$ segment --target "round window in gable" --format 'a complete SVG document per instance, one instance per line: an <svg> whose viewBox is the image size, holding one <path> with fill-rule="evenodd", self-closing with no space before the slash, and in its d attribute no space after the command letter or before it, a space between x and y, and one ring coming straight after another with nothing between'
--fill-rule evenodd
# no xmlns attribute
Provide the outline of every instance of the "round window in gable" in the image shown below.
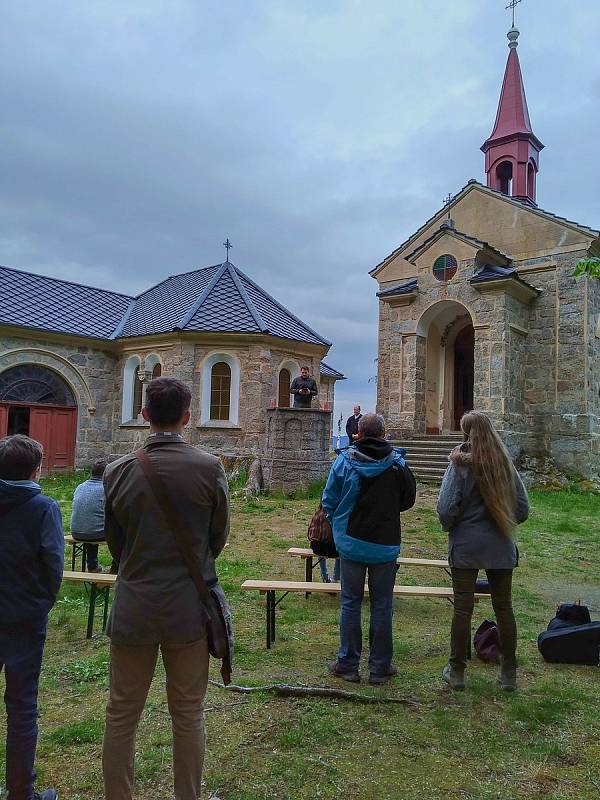
<svg viewBox="0 0 600 800"><path fill-rule="evenodd" d="M438 257L435 261L433 267L433 273L436 279L440 281L448 281L455 276L457 269L457 260L451 255L445 254Z"/></svg>

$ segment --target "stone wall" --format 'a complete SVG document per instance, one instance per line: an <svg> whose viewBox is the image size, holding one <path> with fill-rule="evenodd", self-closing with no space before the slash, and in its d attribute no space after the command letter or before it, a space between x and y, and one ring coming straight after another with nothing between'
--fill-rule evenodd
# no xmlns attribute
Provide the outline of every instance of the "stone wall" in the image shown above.
<svg viewBox="0 0 600 800"><path fill-rule="evenodd" d="M330 446L331 412L314 409L272 409L267 411L267 435L262 457L263 476L266 488L282 490L288 492L321 479L327 475L330 465L329 452Z"/></svg>
<svg viewBox="0 0 600 800"><path fill-rule="evenodd" d="M41 341L33 337L21 337L0 335L0 371L22 364L35 364L52 370L59 374L72 390L77 402L78 412L77 442L75 460L77 467L87 466L96 459L109 455L112 436L112 411L114 404L114 375L116 359L113 354L100 348L60 342Z"/></svg>
<svg viewBox="0 0 600 800"><path fill-rule="evenodd" d="M142 340L138 343L119 342L122 352L116 353L91 345L80 346L76 342L43 340L31 336L0 336L0 371L17 364L30 363L48 367L61 375L73 391L78 406L78 424L76 454L76 467L87 467L98 457L114 458L130 452L143 442L148 433L148 425L140 420L122 422L123 384L124 365L129 357L137 355L143 368L148 356L157 355L162 365L162 374L175 376L185 381L192 389L191 418L186 438L192 443L223 456L238 457L257 455L264 449L267 425L267 409L277 398L279 370L283 363L308 364L319 385L320 354L303 352L301 343L296 351L287 347L261 342L225 346L217 339L206 344L175 336L151 347ZM203 383L203 365L207 357L215 352L226 353L236 358L240 368L238 423L203 423L201 417ZM317 407L326 401L333 402L333 381L325 380L321 388L322 392L313 403ZM327 439L328 450L331 422L329 413Z"/></svg>
<svg viewBox="0 0 600 800"><path fill-rule="evenodd" d="M490 415L514 457L523 452L531 456L553 458L560 468L589 477L600 473L600 282L572 276L573 267L586 251L574 251L515 263L527 282L541 290L540 296L529 305L502 290L481 293L469 283L475 263L466 260L461 262L456 276L447 283L438 283L428 270L419 273L419 292L414 302L396 307L380 299L378 363L378 411L385 416L389 431L402 436L425 432L426 394L427 331L422 322L439 301L455 301L471 314L475 330L474 406Z"/></svg>

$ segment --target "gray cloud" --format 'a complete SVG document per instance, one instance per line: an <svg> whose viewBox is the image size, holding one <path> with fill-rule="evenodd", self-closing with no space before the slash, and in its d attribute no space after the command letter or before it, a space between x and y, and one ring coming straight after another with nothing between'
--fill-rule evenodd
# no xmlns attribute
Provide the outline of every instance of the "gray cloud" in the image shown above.
<svg viewBox="0 0 600 800"><path fill-rule="evenodd" d="M388 254L470 178L483 178L483 157L478 148L491 131L507 53L505 34L509 21L501 6L469 0L410 3L316 0L311 2L168 0L106 0L102 4L26 1L5 7L0 32L1 104L0 263L129 292L138 292L169 274L221 261L225 235L233 240L232 261L335 344L327 360L351 378L339 386L339 407L346 413L355 400L373 406L377 317L376 286L367 271ZM600 169L597 158L599 69L595 37L600 15L596 0L580 0L566 16L562 0L530 0L518 7L519 51L534 130L547 146L541 155L539 205L591 225L600 224Z"/></svg>

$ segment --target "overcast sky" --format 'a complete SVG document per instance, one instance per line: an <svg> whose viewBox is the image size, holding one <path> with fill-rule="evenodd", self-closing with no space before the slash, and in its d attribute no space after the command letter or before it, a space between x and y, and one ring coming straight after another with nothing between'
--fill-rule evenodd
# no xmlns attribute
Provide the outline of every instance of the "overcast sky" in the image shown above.
<svg viewBox="0 0 600 800"><path fill-rule="evenodd" d="M230 260L334 344L326 360L350 378L338 385L336 415L349 413L355 399L366 408L374 406L377 332L377 285L367 273L439 208L446 193L456 193L470 178L484 179L481 144L491 132L507 55L508 0L123 0L3 2L0 23L0 264L136 294L171 274L224 261L224 238L234 242ZM596 227L600 226L600 58L598 54L599 0L524 0L517 8L520 59L534 132L547 145L541 156L537 198L541 207Z"/></svg>

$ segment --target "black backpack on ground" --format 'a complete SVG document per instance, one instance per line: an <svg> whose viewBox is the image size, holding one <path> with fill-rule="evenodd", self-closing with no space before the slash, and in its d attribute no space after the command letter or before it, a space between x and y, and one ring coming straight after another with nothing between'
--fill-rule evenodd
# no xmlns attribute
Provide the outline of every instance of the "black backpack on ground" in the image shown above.
<svg viewBox="0 0 600 800"><path fill-rule="evenodd" d="M538 638L538 648L545 661L552 663L581 664L598 666L600 662L600 622L592 622L588 608L577 603L565 603L558 607L556 615L550 622L546 631L542 632Z"/></svg>

